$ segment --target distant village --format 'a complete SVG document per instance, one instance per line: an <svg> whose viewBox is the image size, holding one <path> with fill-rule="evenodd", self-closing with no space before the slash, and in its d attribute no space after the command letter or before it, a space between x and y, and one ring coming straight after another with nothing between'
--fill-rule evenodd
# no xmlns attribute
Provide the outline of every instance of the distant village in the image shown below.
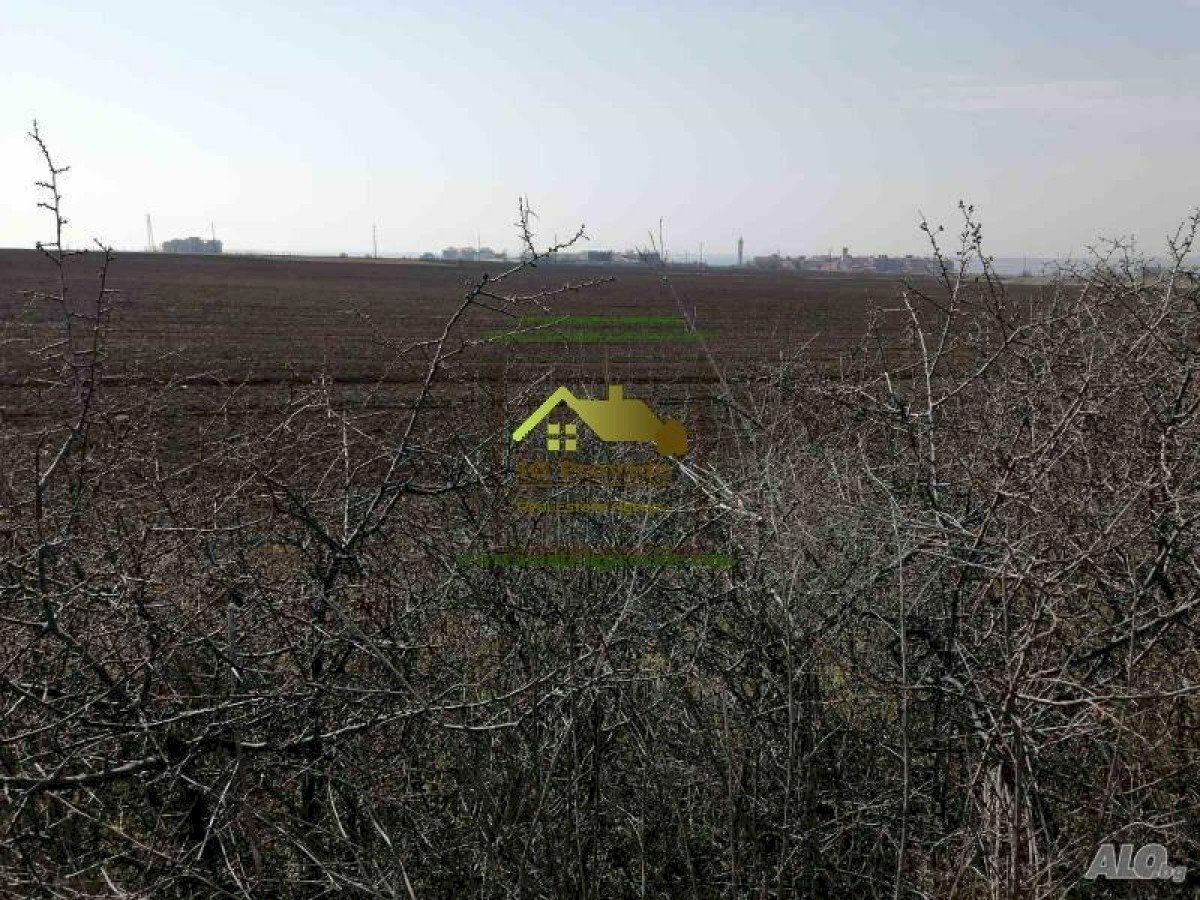
<svg viewBox="0 0 1200 900"><path fill-rule="evenodd" d="M785 256L778 253L753 257L748 263L743 260L744 241L738 240L737 267L771 271L799 271L833 273L867 273L924 275L937 273L937 261L928 257L875 255L853 256L845 246L839 254ZM556 253L542 260L542 264L609 265L641 265L662 266L663 258L658 252L636 251L586 250ZM468 262L505 261L511 259L507 250L498 251L488 246L451 246L442 250L440 255L428 252L421 254L419 259L428 262ZM209 240L193 237L163 241L160 250L165 253L190 254L223 254L223 243L215 238ZM706 265L702 256L678 258L668 255L666 261L667 266L702 267Z"/></svg>
<svg viewBox="0 0 1200 900"><path fill-rule="evenodd" d="M885 254L858 256L851 255L848 247L843 247L840 255L786 256L775 254L754 257L747 263L743 260L744 241L738 240L737 266L772 271L800 271L861 274L866 273L925 275L938 273L936 259L911 255L891 256ZM548 258L545 263L607 265L661 265L663 260L659 253L634 250L619 252L608 250L588 250L577 252L559 252ZM509 259L507 251L496 251L489 247L464 247L446 247L439 256L432 253L422 254L421 260L467 262ZM703 258L686 256L682 259L668 255L668 266L705 266Z"/></svg>
<svg viewBox="0 0 1200 900"><path fill-rule="evenodd" d="M850 273L877 273L926 275L938 273L937 261L932 258L912 256L894 257L885 254L862 256L852 256L847 248L843 247L840 256L829 254L813 256L782 256L777 253L766 256L755 256L750 264L758 269Z"/></svg>
<svg viewBox="0 0 1200 900"><path fill-rule="evenodd" d="M609 250L589 250L577 252L560 252L546 258L546 262L566 264L635 264L656 263L661 260L657 253L645 254L638 251L627 251L620 253ZM442 250L440 257L431 253L425 253L420 258L426 261L433 261L439 258L443 261L473 261L508 260L510 255L505 251L496 251L489 247L448 247Z"/></svg>

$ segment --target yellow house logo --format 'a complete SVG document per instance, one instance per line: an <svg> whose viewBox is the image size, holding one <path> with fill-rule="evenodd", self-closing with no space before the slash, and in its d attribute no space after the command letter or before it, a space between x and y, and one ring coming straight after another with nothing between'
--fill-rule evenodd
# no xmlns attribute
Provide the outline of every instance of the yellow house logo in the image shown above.
<svg viewBox="0 0 1200 900"><path fill-rule="evenodd" d="M686 430L681 423L673 419L662 420L641 400L625 399L622 385L609 385L607 400L590 400L577 398L566 387L558 387L513 433L513 441L521 442L562 403L604 442L631 441L653 443L660 457L686 454L688 447ZM546 448L552 452L577 450L578 426L573 422L548 422L546 428Z"/></svg>

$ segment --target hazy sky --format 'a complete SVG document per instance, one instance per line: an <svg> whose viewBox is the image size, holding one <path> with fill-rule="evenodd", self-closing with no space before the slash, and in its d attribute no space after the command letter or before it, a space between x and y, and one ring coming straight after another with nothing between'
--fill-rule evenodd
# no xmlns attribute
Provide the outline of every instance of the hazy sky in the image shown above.
<svg viewBox="0 0 1200 900"><path fill-rule="evenodd" d="M7 3L0 17L0 246L29 246L48 235L31 183L42 173L25 131L35 115L58 156L73 167L64 184L74 242L98 236L121 248L145 245L144 215L152 213L157 239L207 233L210 220L229 247L297 252L367 252L376 221L382 253L475 242L512 248L516 198L528 193L546 239L586 222L596 249L638 245L662 215L669 250L731 252L740 233L749 253L812 253L848 244L853 252L922 252L917 211L952 226L960 196L977 204L996 255L1076 254L1099 235L1135 234L1150 249L1200 201L1200 0L942 2L605 4L325 2Z"/></svg>

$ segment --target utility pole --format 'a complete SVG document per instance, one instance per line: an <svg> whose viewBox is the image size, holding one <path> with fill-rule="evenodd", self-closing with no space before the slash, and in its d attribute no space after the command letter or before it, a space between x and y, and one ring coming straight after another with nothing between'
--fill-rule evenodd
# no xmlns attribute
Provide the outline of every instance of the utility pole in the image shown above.
<svg viewBox="0 0 1200 900"><path fill-rule="evenodd" d="M215 230L215 222L210 221L210 234L213 242L216 243Z"/></svg>
<svg viewBox="0 0 1200 900"><path fill-rule="evenodd" d="M373 251L373 258L378 259L377 232L377 227L374 223L372 227Z"/></svg>
<svg viewBox="0 0 1200 900"><path fill-rule="evenodd" d="M158 252L154 238L152 227L151 217L149 213L146 214L147 244L147 252Z"/></svg>

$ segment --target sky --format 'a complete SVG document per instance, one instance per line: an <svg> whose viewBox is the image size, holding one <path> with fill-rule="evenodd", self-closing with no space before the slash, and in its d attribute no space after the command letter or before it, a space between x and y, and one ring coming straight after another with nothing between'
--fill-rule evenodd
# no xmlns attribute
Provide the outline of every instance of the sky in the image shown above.
<svg viewBox="0 0 1200 900"><path fill-rule="evenodd" d="M375 224L381 255L471 244L516 249L517 197L529 196L542 242L586 226L592 249L644 248L661 217L668 252L732 253L743 235L747 253L923 253L922 214L956 234L960 198L976 205L989 251L999 256L1079 257L1100 238L1132 237L1153 253L1200 202L1200 0L943 2L541 4L352 2L60 2L51 7L7 0L0 15L0 246L28 246L51 235L33 183L44 174L27 132L34 117L60 163L72 166L63 181L70 242L81 246L96 237L120 249L144 249L147 212L158 240L216 232L229 249L300 253L369 253Z"/></svg>

